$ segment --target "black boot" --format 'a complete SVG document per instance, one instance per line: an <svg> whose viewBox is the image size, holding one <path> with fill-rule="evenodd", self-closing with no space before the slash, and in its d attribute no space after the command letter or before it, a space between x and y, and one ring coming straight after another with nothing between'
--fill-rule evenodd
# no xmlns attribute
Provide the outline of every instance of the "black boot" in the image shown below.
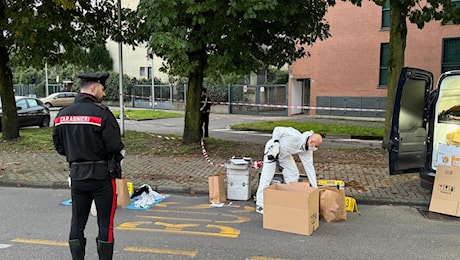
<svg viewBox="0 0 460 260"><path fill-rule="evenodd" d="M113 250L114 244L113 242L109 242L103 241L96 239L97 245L97 249L99 257L99 260L112 260L113 254Z"/></svg>
<svg viewBox="0 0 460 260"><path fill-rule="evenodd" d="M86 238L81 238L83 239L77 239L69 240L69 244L72 257L73 260L84 260L85 254Z"/></svg>

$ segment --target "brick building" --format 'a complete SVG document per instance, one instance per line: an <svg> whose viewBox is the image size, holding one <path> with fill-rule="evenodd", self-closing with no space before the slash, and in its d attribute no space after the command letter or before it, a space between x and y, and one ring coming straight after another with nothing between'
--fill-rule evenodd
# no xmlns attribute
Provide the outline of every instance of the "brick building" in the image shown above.
<svg viewBox="0 0 460 260"><path fill-rule="evenodd" d="M388 56L389 32L389 6L379 7L371 1L362 1L362 7L357 7L348 2L339 2L335 6L329 9L326 18L330 25L331 37L323 41L319 41L307 49L312 56L298 60L290 66L289 79L289 115L304 113L312 115L353 116L362 117L384 117L385 112L372 111L373 109L386 110L387 83L386 76L386 64ZM460 25L441 25L439 21L430 21L421 31L414 24L408 23L407 44L405 52L405 66L421 68L433 72L435 81L443 71L460 68ZM340 108L356 108L356 111L317 109L306 110L302 106ZM371 109L367 111L362 109Z"/></svg>

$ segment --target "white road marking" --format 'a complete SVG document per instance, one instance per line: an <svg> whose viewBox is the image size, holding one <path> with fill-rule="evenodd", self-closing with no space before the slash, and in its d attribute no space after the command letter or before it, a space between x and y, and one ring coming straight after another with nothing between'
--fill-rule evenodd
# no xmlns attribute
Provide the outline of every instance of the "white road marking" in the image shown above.
<svg viewBox="0 0 460 260"><path fill-rule="evenodd" d="M4 249L12 246L10 245L12 244L0 244L0 249Z"/></svg>

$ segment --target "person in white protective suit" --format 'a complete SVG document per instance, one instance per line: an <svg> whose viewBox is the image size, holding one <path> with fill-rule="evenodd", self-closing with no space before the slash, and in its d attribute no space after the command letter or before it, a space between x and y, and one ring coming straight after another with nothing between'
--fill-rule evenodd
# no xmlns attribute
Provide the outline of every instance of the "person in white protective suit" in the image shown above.
<svg viewBox="0 0 460 260"><path fill-rule="evenodd" d="M322 136L312 131L307 131L303 133L291 127L275 127L272 133L272 138L266 142L264 151L263 164L256 196L256 212L263 214L263 207L264 203L263 190L270 185L275 173L278 162L281 167L283 176L286 183L297 182L299 178L299 171L292 155L297 154L301 161L306 173L311 186L317 187L316 175L313 163L313 152L317 150L322 143Z"/></svg>

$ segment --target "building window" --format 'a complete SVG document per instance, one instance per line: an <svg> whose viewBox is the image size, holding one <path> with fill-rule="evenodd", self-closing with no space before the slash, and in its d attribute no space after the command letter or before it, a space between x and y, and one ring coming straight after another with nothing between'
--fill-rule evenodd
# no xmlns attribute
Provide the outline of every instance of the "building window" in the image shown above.
<svg viewBox="0 0 460 260"><path fill-rule="evenodd" d="M150 79L152 78L152 67L147 67L148 73L147 78Z"/></svg>
<svg viewBox="0 0 460 260"><path fill-rule="evenodd" d="M387 87L387 66L389 55L389 43L381 43L380 52L380 58L379 77L379 87Z"/></svg>
<svg viewBox="0 0 460 260"><path fill-rule="evenodd" d="M442 51L442 69L441 67L442 72L445 72L451 70L460 70L460 38L445 38L444 40L443 38Z"/></svg>
<svg viewBox="0 0 460 260"><path fill-rule="evenodd" d="M390 2L391 1L387 0L386 1L382 8L382 28L389 28L390 26Z"/></svg>
<svg viewBox="0 0 460 260"><path fill-rule="evenodd" d="M146 67L141 67L139 68L140 70L139 71L140 77L145 78L146 76Z"/></svg>
<svg viewBox="0 0 460 260"><path fill-rule="evenodd" d="M456 7L459 8L460 8L460 0L452 0L452 3L455 4Z"/></svg>

